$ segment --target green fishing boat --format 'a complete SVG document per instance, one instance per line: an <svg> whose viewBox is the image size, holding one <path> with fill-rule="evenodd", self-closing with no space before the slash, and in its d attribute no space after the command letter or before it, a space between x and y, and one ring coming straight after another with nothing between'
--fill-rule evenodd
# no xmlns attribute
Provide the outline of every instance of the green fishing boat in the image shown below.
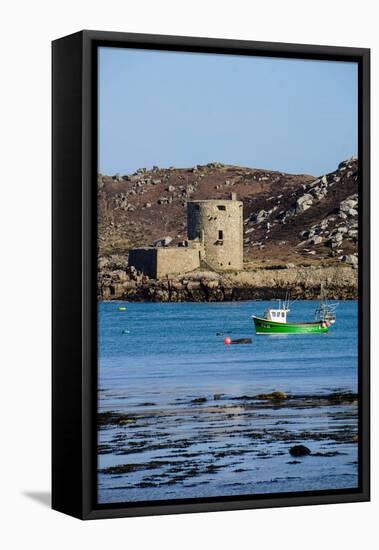
<svg viewBox="0 0 379 550"><path fill-rule="evenodd" d="M328 332L330 327L336 320L335 309L337 305L331 305L327 303L322 294L320 306L316 309L314 321L306 322L287 322L287 315L290 311L289 306L289 300L279 300L279 304L277 308L267 308L263 317L251 316L254 322L256 334L320 334Z"/></svg>

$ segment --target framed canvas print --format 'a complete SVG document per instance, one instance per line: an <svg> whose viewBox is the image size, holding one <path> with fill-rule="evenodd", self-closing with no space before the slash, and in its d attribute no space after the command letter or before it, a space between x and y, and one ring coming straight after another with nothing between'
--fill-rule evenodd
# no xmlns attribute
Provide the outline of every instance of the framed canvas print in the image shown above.
<svg viewBox="0 0 379 550"><path fill-rule="evenodd" d="M369 54L367 49L84 31L53 42L53 508L83 519L360 501L369 500Z"/></svg>

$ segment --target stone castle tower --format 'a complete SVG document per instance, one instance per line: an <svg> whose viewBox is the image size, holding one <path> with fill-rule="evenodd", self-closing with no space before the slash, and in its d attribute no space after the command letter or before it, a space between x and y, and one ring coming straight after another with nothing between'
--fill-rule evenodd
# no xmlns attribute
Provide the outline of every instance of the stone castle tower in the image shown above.
<svg viewBox="0 0 379 550"><path fill-rule="evenodd" d="M231 200L195 200L187 202L187 232L189 241L198 240L201 245L201 258L212 268L216 270L243 270L243 203L236 200L236 196L233 192Z"/></svg>
<svg viewBox="0 0 379 550"><path fill-rule="evenodd" d="M157 279L171 275L188 273L202 267L202 262L216 271L243 270L243 203L236 200L236 196L233 192L230 200L221 199L199 200L187 201L187 232L188 240L181 243L177 247L167 245L164 238L149 246L129 250L128 265L133 266L139 271L150 277Z"/></svg>

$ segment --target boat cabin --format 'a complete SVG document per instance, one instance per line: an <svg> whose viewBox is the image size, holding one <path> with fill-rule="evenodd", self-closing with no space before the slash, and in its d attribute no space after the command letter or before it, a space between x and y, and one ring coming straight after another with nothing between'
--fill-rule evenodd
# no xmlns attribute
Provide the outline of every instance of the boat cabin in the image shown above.
<svg viewBox="0 0 379 550"><path fill-rule="evenodd" d="M281 323L286 323L287 318L287 314L290 310L286 308L281 308L275 309L271 308L267 308L265 311L265 315L264 315L266 320Z"/></svg>

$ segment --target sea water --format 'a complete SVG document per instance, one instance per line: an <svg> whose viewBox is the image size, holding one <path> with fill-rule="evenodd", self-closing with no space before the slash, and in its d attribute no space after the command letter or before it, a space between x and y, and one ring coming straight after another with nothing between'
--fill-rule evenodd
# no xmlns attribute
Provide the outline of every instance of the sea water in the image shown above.
<svg viewBox="0 0 379 550"><path fill-rule="evenodd" d="M356 409L344 406L292 410L275 406L261 412L254 410L242 398L277 390L292 395L316 395L338 392L357 392L358 344L357 301L341 301L337 308L337 321L326 334L256 335L251 314L262 316L266 307L273 307L273 302L255 301L211 303L128 303L115 301L98 303L98 411L137 415L135 425L112 426L99 430L99 444L108 451L99 454L99 502L120 502L215 496L235 494L300 491L353 487L357 485L357 445L350 442L338 442L337 432L357 427ZM316 456L292 462L286 437L272 438L275 430L287 428L286 423L295 435L314 430L315 436L306 442ZM292 304L288 321L312 321L318 301L297 301ZM126 464L148 464L147 469L138 469L119 475L106 474L106 468ZM251 337L253 343L245 345L224 345L225 336L232 338ZM267 435L251 434L253 428ZM333 433L329 441L324 434Z"/></svg>

